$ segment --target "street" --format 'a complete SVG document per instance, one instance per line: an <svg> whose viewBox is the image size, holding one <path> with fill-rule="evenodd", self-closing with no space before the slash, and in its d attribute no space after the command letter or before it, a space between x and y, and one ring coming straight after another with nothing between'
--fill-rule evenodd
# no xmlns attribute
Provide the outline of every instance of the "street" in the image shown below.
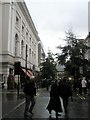
<svg viewBox="0 0 90 120"><path fill-rule="evenodd" d="M3 120L8 118L22 118L23 120L24 116L24 109L25 105L24 96L22 92L19 94L21 94L21 98L17 100L17 92L5 92L7 93L3 93L2 96L3 97L2 100L2 106L3 116ZM87 120L88 118L89 113L88 108L89 107L88 102L89 97L88 95L84 96L86 95L81 96L77 93L75 93L73 97L73 101L72 103L70 98L69 101L68 110L68 114L66 116L62 111L61 116L57 117L60 118L65 118L69 119L74 118L78 119L78 118ZM47 119L49 118L48 110L47 112L46 107L49 101L49 93L45 88L41 89L43 88L37 90L37 96L35 96L36 103L34 109L33 108L34 116L33 114L32 119L44 118ZM52 118L56 118L54 111L52 111L52 115L50 119ZM62 104L62 108L63 110L63 106Z"/></svg>

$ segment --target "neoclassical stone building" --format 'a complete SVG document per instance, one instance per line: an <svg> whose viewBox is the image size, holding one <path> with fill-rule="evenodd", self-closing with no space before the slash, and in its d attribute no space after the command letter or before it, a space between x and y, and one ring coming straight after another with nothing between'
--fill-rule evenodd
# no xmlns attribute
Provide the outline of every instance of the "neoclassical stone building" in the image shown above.
<svg viewBox="0 0 90 120"><path fill-rule="evenodd" d="M90 47L90 31L89 33L85 39L85 41L86 45ZM85 55L85 58L89 60L90 60L90 50L88 50Z"/></svg>
<svg viewBox="0 0 90 120"><path fill-rule="evenodd" d="M39 71L39 65L38 65L40 62L38 57L40 57L40 50L38 50L38 43L40 43L40 39L38 35L38 33L33 22L29 12L25 3L26 2L12 2L12 0L9 2L10 1L4 2L0 2L0 16L2 16L2 18L0 21L0 30L1 28L0 37L0 74L3 74L5 77L6 78L11 72L14 73L14 66L15 62L19 62L21 63L21 67L25 68L27 63L27 68L31 70L32 71Z"/></svg>
<svg viewBox="0 0 90 120"><path fill-rule="evenodd" d="M88 34L86 38L85 37L86 46L87 44L90 48L90 0L88 3ZM90 50L88 50L86 54L86 57L89 61L90 59Z"/></svg>

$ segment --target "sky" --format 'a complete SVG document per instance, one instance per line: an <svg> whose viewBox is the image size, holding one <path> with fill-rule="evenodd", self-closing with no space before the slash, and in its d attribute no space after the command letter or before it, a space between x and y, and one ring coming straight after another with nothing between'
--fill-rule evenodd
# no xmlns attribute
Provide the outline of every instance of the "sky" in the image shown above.
<svg viewBox="0 0 90 120"><path fill-rule="evenodd" d="M65 46L65 41L64 41L66 34L64 33L70 29L72 29L73 33L80 38L85 39L88 33L88 0L25 0L26 4L31 16L35 26L38 32L38 34L41 40L44 47L45 52L47 53L49 49L51 52L55 53L59 52L59 49L55 48L59 45Z"/></svg>

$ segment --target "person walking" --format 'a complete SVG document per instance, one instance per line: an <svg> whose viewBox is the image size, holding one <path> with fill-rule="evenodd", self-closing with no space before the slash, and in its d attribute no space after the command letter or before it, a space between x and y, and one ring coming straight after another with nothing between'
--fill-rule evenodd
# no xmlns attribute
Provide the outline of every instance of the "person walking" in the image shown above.
<svg viewBox="0 0 90 120"><path fill-rule="evenodd" d="M58 114L58 112L62 112L61 103L59 96L58 89L58 85L57 80L52 84L50 92L50 97L49 104L47 106L47 111L48 109L50 116L53 109L54 110L56 114L56 117L59 117L57 116L61 114Z"/></svg>
<svg viewBox="0 0 90 120"><path fill-rule="evenodd" d="M72 94L73 96L72 91L70 84L68 83L66 78L64 78L60 81L59 86L59 94L63 101L63 105L65 112L66 113L67 113L68 101L68 100L71 95L71 99L73 102L73 99Z"/></svg>
<svg viewBox="0 0 90 120"><path fill-rule="evenodd" d="M36 94L36 90L34 81L34 77L31 77L31 79L29 78L28 77L27 81L24 86L25 100L25 105L24 116L28 117L32 115L34 113L32 111L35 104L35 100L34 97Z"/></svg>
<svg viewBox="0 0 90 120"><path fill-rule="evenodd" d="M82 80L83 81L81 81L83 93L86 94L87 94L87 82L84 76Z"/></svg>
<svg viewBox="0 0 90 120"><path fill-rule="evenodd" d="M8 75L7 84L7 89L14 89L15 88L14 84L15 86L15 77L11 72L9 76Z"/></svg>
<svg viewBox="0 0 90 120"><path fill-rule="evenodd" d="M81 96L82 94L82 84L81 83L82 79L80 78L78 83L79 93Z"/></svg>

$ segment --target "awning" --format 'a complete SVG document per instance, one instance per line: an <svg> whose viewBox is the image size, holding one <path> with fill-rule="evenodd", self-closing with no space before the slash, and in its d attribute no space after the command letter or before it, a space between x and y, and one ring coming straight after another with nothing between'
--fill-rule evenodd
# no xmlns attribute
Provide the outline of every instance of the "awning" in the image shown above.
<svg viewBox="0 0 90 120"><path fill-rule="evenodd" d="M30 75L33 76L33 73L29 70L27 70Z"/></svg>
<svg viewBox="0 0 90 120"><path fill-rule="evenodd" d="M23 72L29 77L33 76L33 73L29 70L25 71L27 70L22 68Z"/></svg>

